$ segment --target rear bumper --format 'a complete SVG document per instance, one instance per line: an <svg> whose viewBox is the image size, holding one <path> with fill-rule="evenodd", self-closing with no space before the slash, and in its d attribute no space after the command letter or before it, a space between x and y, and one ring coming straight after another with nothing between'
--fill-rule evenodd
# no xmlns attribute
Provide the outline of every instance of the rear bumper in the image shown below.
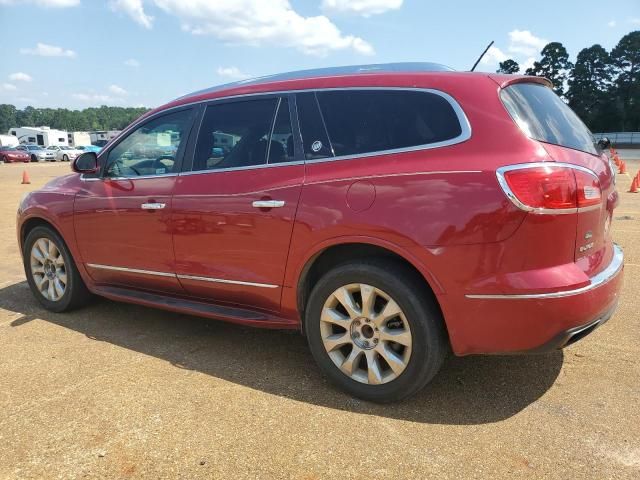
<svg viewBox="0 0 640 480"><path fill-rule="evenodd" d="M613 254L609 265L600 273L590 278L588 284L577 288L541 293L493 294L467 294L454 311L456 316L454 331L450 333L454 352L459 355L482 353L494 354L532 352L542 352L564 347L582 338L609 319L615 310L623 279L623 252L617 245L613 245Z"/></svg>

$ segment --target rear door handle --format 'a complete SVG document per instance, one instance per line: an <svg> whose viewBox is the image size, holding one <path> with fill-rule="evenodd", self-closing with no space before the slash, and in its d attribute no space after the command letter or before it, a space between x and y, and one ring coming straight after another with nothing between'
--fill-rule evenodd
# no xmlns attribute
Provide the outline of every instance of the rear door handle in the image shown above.
<svg viewBox="0 0 640 480"><path fill-rule="evenodd" d="M154 202L150 203L145 203L141 204L141 208L144 210L157 210L164 209L166 205L165 203L157 203Z"/></svg>
<svg viewBox="0 0 640 480"><path fill-rule="evenodd" d="M284 206L285 205L285 201L281 200L262 200L258 201L254 201L252 202L252 206L256 208L280 208Z"/></svg>

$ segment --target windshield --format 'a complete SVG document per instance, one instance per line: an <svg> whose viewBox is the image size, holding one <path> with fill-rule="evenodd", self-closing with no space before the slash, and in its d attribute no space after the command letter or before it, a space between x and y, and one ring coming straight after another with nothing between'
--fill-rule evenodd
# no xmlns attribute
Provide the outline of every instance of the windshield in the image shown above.
<svg viewBox="0 0 640 480"><path fill-rule="evenodd" d="M41 148L41 147L33 145L31 146L27 146L26 148L30 150L40 150Z"/></svg>
<svg viewBox="0 0 640 480"><path fill-rule="evenodd" d="M57 150L57 147L53 146L51 146L46 149L50 150Z"/></svg>
<svg viewBox="0 0 640 480"><path fill-rule="evenodd" d="M543 142L559 145L597 155L597 151L593 135L581 120L550 88L539 84L529 83L520 83L508 87L502 90L500 94L502 101L512 118L524 133L531 138Z"/></svg>

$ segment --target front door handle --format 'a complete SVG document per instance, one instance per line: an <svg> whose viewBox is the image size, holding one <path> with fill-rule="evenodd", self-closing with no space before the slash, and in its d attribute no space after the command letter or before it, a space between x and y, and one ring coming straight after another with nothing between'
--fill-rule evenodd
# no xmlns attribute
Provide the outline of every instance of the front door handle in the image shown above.
<svg viewBox="0 0 640 480"><path fill-rule="evenodd" d="M165 203L158 203L152 202L150 203L143 203L140 207L144 210L157 210L164 209L166 205Z"/></svg>
<svg viewBox="0 0 640 480"><path fill-rule="evenodd" d="M281 200L262 200L258 201L254 201L252 202L252 206L256 208L280 208L284 206L285 205L285 201Z"/></svg>

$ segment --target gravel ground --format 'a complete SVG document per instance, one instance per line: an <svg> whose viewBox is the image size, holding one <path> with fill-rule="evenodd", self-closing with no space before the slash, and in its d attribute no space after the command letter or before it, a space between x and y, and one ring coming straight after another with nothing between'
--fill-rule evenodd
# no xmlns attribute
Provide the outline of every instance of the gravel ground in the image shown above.
<svg viewBox="0 0 640 480"><path fill-rule="evenodd" d="M617 313L603 328L570 348L543 356L451 358L429 388L410 400L394 405L380 406L356 400L334 389L319 375L302 337L292 333L256 330L104 300L71 314L53 314L40 308L26 286L15 238L15 208L22 194L69 170L67 164L0 165L0 478L287 478L304 479L327 478L640 478L640 364L637 357L640 334L640 194L629 194L630 175L619 175L618 187L623 200L615 215L614 237L626 252L625 287ZM20 185L23 168L29 169L32 185ZM634 175L640 167L640 160L629 160L628 169Z"/></svg>

